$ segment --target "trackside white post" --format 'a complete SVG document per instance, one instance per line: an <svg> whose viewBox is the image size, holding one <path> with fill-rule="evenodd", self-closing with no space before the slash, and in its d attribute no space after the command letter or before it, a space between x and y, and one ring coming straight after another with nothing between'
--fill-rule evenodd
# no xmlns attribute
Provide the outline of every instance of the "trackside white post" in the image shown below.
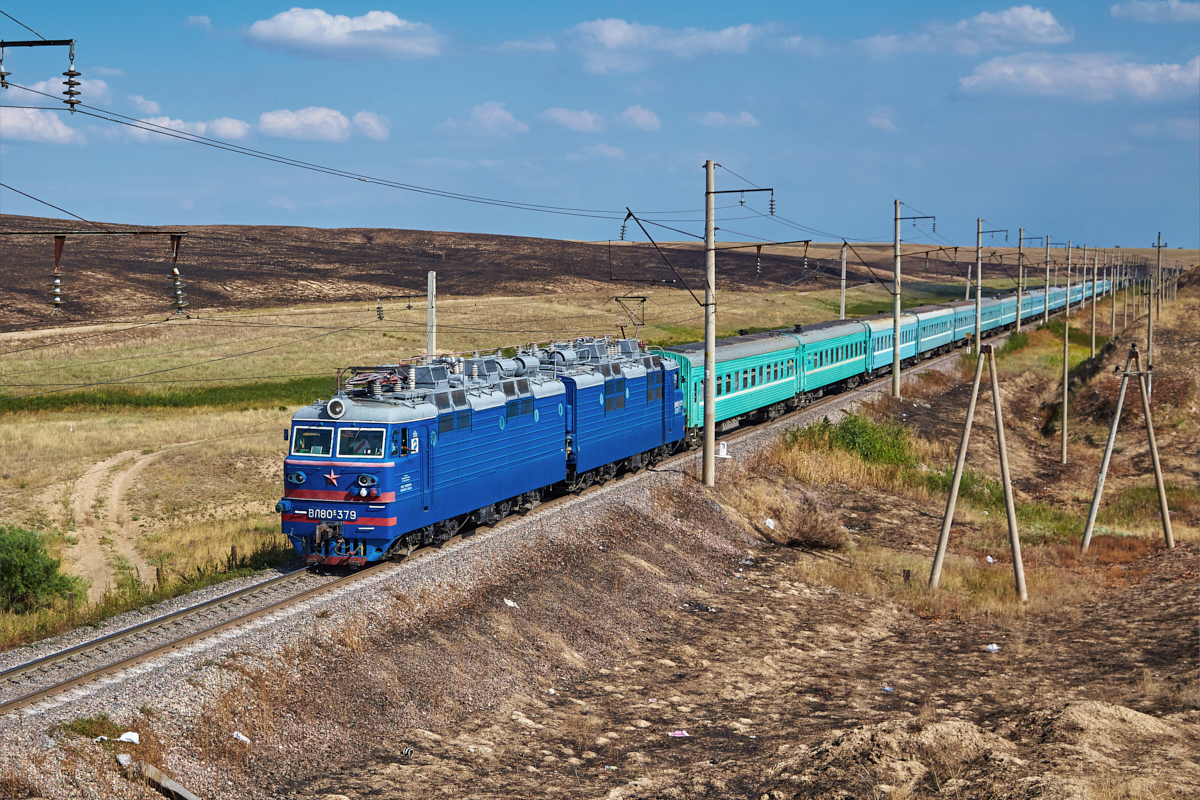
<svg viewBox="0 0 1200 800"><path fill-rule="evenodd" d="M429 271L427 278L427 356L432 359L436 354L436 271Z"/></svg>
<svg viewBox="0 0 1200 800"><path fill-rule="evenodd" d="M839 319L845 320L846 288L847 284L846 279L847 248L844 244L841 249L841 280L840 303L840 312Z"/></svg>
<svg viewBox="0 0 1200 800"><path fill-rule="evenodd" d="M990 345L986 349L989 364L998 444L1007 520L1014 571L1015 586L1018 599L1023 603L1028 600L1014 500L1004 431L1002 402L998 382L998 371L994 347Z"/></svg>
<svg viewBox="0 0 1200 800"><path fill-rule="evenodd" d="M714 162L708 159L705 163L706 177L706 225L705 229L706 271L705 300L705 355L703 387L704 406L703 413L703 484L709 487L715 486L715 342L716 335L715 286L715 191Z"/></svg>
<svg viewBox="0 0 1200 800"><path fill-rule="evenodd" d="M901 201L897 198L894 203L895 212L894 223L894 318L892 346L893 350L893 360L891 390L891 396L895 398L901 398L900 387L901 344L900 337L901 291L901 257L900 234L900 220L899 216Z"/></svg>
<svg viewBox="0 0 1200 800"><path fill-rule="evenodd" d="M937 589L945 556L966 458L973 421L980 385L984 360L981 356L977 361L972 391L970 398L946 509L931 571L929 582L930 589Z"/></svg>

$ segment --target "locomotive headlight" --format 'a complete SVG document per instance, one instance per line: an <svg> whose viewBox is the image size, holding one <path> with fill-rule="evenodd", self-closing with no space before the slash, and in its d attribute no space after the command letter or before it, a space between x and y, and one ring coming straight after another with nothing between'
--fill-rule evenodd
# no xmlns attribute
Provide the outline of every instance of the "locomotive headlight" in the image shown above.
<svg viewBox="0 0 1200 800"><path fill-rule="evenodd" d="M344 401L334 397L327 405L326 409L329 416L335 419L341 418L344 414L346 410L346 405Z"/></svg>
<svg viewBox="0 0 1200 800"><path fill-rule="evenodd" d="M366 497L368 493L368 490L364 487L359 489L358 493L360 497Z"/></svg>
<svg viewBox="0 0 1200 800"><path fill-rule="evenodd" d="M366 474L360 474L356 480L357 484L362 487L371 487L377 485L377 479L375 476Z"/></svg>
<svg viewBox="0 0 1200 800"><path fill-rule="evenodd" d="M303 484L307 478L304 472L292 472L287 475L287 480L292 483L299 484Z"/></svg>

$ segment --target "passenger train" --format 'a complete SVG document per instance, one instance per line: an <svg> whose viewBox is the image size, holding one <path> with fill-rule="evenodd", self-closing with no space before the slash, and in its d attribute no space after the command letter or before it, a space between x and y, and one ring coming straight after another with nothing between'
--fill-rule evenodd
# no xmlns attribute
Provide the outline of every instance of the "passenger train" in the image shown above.
<svg viewBox="0 0 1200 800"><path fill-rule="evenodd" d="M657 463L677 449L696 446L700 442L704 407L702 343L648 349L635 339L585 338L521 349L513 356L439 357L376 367L350 367L337 374L337 395L299 410L291 422L283 497L277 504L283 531L307 565L320 567L361 567L537 506L550 492L575 492ZM774 418L830 392L843 391L890 372L896 345L905 366L951 351L974 336L976 303L966 301L908 309L901 314L899 343L894 342L894 318L889 314L819 323L719 339L716 350L716 418L719 432ZM1037 321L1044 313L1084 302L1093 292L1089 283L1060 287L1023 293L1020 305L1021 320ZM1015 294L984 299L980 304L982 332L994 333L1014 328L1018 311ZM1110 282L1098 281L1097 292L1108 292Z"/></svg>

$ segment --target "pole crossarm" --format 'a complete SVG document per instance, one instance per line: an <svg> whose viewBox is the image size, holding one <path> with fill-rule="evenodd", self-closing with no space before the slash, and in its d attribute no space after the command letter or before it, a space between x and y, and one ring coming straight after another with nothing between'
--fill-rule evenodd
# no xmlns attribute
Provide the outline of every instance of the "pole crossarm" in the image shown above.
<svg viewBox="0 0 1200 800"><path fill-rule="evenodd" d="M77 41L73 39L64 39L60 40L30 40L8 41L0 41L0 49L11 47L30 47L53 46L69 46L73 47Z"/></svg>
<svg viewBox="0 0 1200 800"><path fill-rule="evenodd" d="M813 240L808 239L804 240L797 240L780 242L770 241L765 241L761 243L756 243L730 246L726 247L714 248L717 252L729 250L756 248L797 244L811 244Z"/></svg>

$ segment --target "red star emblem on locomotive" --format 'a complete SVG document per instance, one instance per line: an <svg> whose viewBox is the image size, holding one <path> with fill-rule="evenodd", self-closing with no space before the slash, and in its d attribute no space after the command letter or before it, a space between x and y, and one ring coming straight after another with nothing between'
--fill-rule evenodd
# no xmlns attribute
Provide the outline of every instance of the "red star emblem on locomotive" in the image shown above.
<svg viewBox="0 0 1200 800"><path fill-rule="evenodd" d="M336 487L339 479L340 475L334 472L332 467L330 472L322 475L327 480L327 485L332 485Z"/></svg>

